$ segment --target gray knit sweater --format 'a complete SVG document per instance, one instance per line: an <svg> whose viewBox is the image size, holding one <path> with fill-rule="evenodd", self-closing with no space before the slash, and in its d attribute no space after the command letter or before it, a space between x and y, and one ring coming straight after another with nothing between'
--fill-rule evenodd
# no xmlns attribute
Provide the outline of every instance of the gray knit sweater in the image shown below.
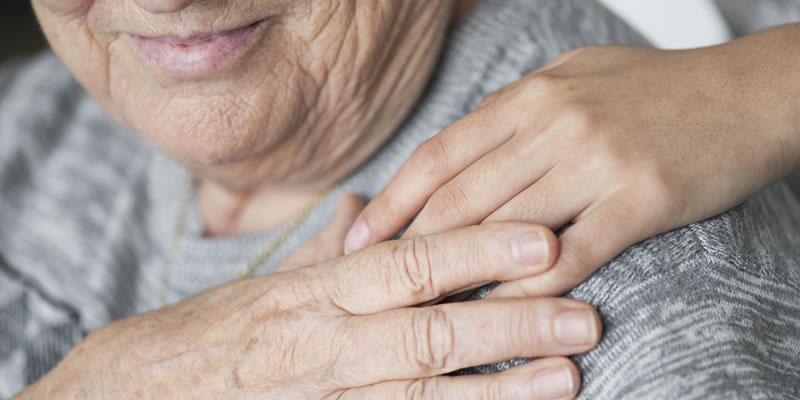
<svg viewBox="0 0 800 400"><path fill-rule="evenodd" d="M127 315L158 307L163 292L170 302L233 279L274 232L228 239L204 239L196 206L192 205L185 235L180 240L172 270L165 270L165 256L172 241L187 172L179 165L163 157L136 136L111 122L51 53L0 70L0 397L10 396L45 373L88 332ZM605 317L606 335L601 347L577 359L586 379L582 396L593 399L650 398L800 398L800 205L783 184L778 184L736 209L714 219L666 234L633 247L569 295L594 303ZM257 273L269 274L290 251L319 231L333 211L336 198L344 190L374 197L416 146L474 108L490 92L518 78L567 49L599 43L645 44L641 37L596 3L582 0L485 0L450 34L438 70L422 99L392 139L318 206ZM510 366L511 362L481 368L487 373Z"/></svg>

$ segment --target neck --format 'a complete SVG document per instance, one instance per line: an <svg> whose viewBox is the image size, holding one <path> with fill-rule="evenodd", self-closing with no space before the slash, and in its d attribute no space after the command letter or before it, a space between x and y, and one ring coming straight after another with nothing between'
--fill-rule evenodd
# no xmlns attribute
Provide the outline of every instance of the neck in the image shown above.
<svg viewBox="0 0 800 400"><path fill-rule="evenodd" d="M305 188L279 187L266 187L262 189L249 192L232 191L209 180L200 182L198 196L203 219L205 223L205 236L230 236L252 234L271 229L287 222L292 216L299 215L302 211L323 189L315 191Z"/></svg>
<svg viewBox="0 0 800 400"><path fill-rule="evenodd" d="M297 168L298 174L282 181L234 187L219 183L227 181L217 179L211 174L197 173L201 177L198 188L198 198L206 236L231 236L252 234L275 228L290 221L298 215L321 193L334 186L348 175L372 155L382 142L380 136L368 136L361 140L329 146L324 143L317 143L316 148L329 149L324 153L313 156L309 155L299 156L303 151L291 151L292 147L288 147L282 154L293 159L285 164L294 165L298 160L308 160L308 164L317 166L312 169L313 173ZM258 175L245 168L238 168L233 174L239 176ZM309 147L301 143L298 147Z"/></svg>

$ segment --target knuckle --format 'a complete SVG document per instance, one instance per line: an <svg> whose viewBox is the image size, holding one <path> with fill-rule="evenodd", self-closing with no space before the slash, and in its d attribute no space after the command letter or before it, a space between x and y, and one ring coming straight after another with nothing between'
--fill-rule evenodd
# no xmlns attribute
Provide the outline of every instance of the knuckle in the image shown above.
<svg viewBox="0 0 800 400"><path fill-rule="evenodd" d="M549 101L555 101L558 97L562 95L565 79L561 77L556 76L551 73L545 72L538 72L525 82L526 92L535 97L544 97Z"/></svg>
<svg viewBox="0 0 800 400"><path fill-rule="evenodd" d="M569 127L572 132L582 136L596 133L600 127L600 120L596 113L588 106L579 102L571 101L563 105L559 113L559 124L563 127Z"/></svg>
<svg viewBox="0 0 800 400"><path fill-rule="evenodd" d="M411 325L412 334L407 345L407 354L411 362L424 373L437 372L445 370L451 365L454 346L454 326L446 312L440 307L431 307L417 310L413 313Z"/></svg>
<svg viewBox="0 0 800 400"><path fill-rule="evenodd" d="M545 326L537 322L536 315L541 313L541 309L529 305L525 307L525 313L521 313L517 315L511 315L506 319L504 337L512 348L540 348L544 342ZM524 293L525 289L523 284L521 288Z"/></svg>
<svg viewBox="0 0 800 400"><path fill-rule="evenodd" d="M648 200L655 200L657 205L660 201L672 195L672 190L669 183L669 179L666 172L652 163L648 163L651 165L640 166L641 176L638 183L645 185L646 191L651 198Z"/></svg>
<svg viewBox="0 0 800 400"><path fill-rule="evenodd" d="M341 279L321 280L314 276L308 270L302 270L297 273L290 273L290 278L282 281L280 285L282 289L279 296L276 297L277 291L271 291L264 293L260 299L258 310L262 310L281 311L290 310L302 305L315 304L326 304L326 300L330 298L330 294L335 293L337 286L342 283ZM322 281L325 284L318 284Z"/></svg>
<svg viewBox="0 0 800 400"><path fill-rule="evenodd" d="M588 143L583 148L583 154L586 159L585 168L600 174L610 180L609 184L618 185L625 182L629 178L628 174L631 170L636 171L632 164L632 160L627 150L622 146L617 145L614 141L605 137L600 133L595 131L593 132L585 132L582 136L594 136L581 138Z"/></svg>
<svg viewBox="0 0 800 400"><path fill-rule="evenodd" d="M449 151L448 146L440 134L432 137L428 139L414 151L411 157L411 163L421 170L425 176L434 176L442 171L442 167L447 165L449 158Z"/></svg>
<svg viewBox="0 0 800 400"><path fill-rule="evenodd" d="M381 221L385 220L386 216L390 216L399 215L401 212L401 207L397 204L396 199L393 193L383 192L373 199L371 203L365 208L361 215L367 225L371 228L379 225Z"/></svg>
<svg viewBox="0 0 800 400"><path fill-rule="evenodd" d="M424 379L416 379L411 382L406 386L404 395L403 400L422 400L426 398L426 393L428 393L429 383Z"/></svg>
<svg viewBox="0 0 800 400"><path fill-rule="evenodd" d="M646 163L644 166L640 167L644 174L646 181L660 192L665 193L671 192L671 188L672 176L674 169L663 165L662 164L654 160Z"/></svg>
<svg viewBox="0 0 800 400"><path fill-rule="evenodd" d="M647 213L646 218L660 218L668 214L673 219L680 217L681 221L686 208L684 203L680 200L682 196L676 196L676 193L686 193L674 181L668 168L664 168L652 162L639 167L640 176L633 185L640 188L641 196L639 200L641 204L647 204L647 207L640 207Z"/></svg>
<svg viewBox="0 0 800 400"><path fill-rule="evenodd" d="M402 283L408 294L414 296L423 296L429 294L434 297L437 295L432 276L431 254L430 243L425 237L417 237L400 242L400 245L396 247L394 264L398 274L397 281Z"/></svg>
<svg viewBox="0 0 800 400"><path fill-rule="evenodd" d="M454 183L450 183L440 189L432 195L427 206L429 215L439 220L460 220L463 216L468 214L470 201L470 197L466 189L460 184Z"/></svg>
<svg viewBox="0 0 800 400"><path fill-rule="evenodd" d="M477 109L481 109L487 107L491 104L497 100L502 96L504 92L503 89L501 89L492 92L483 99L479 104L477 108Z"/></svg>

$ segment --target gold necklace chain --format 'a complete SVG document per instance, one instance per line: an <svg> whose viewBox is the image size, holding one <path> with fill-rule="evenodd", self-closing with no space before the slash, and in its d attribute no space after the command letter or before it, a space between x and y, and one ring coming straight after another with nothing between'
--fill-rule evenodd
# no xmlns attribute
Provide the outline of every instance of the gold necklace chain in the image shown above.
<svg viewBox="0 0 800 400"><path fill-rule="evenodd" d="M239 274L237 279L244 279L252 277L257 268L270 258L275 252L334 188L335 184L320 191L308 205L272 240L265 244L257 254L246 264L244 269ZM170 247L162 277L162 283L161 306L165 305L169 286L169 276L174 268L174 264L179 249L180 239L184 236L186 223L194 190L194 180L190 177L187 181L186 188L179 204L178 214Z"/></svg>

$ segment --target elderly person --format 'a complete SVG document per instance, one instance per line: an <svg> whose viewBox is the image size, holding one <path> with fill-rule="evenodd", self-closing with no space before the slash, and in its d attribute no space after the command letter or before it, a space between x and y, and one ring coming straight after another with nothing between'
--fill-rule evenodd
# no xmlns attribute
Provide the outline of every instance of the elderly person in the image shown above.
<svg viewBox="0 0 800 400"><path fill-rule="evenodd" d="M597 46L556 56L572 48L605 43L644 45L644 39L598 4L581 0L301 1L87 0L33 0L35 10L59 60L49 55L0 71L0 216L0 392L25 398L514 399L568 399L580 392L588 398L776 398L800 392L800 205L783 183L757 192L798 167L800 152L797 53L799 27L789 25L708 49L679 52ZM484 286L473 295L478 301L436 300L495 281L506 281L493 291ZM563 357L589 351L601 340L601 322L589 303L598 307L606 324L601 345L573 362ZM732 207L758 192L742 205L709 220L684 227ZM417 215L401 239L386 242ZM348 192L375 199L369 206ZM574 287L569 298L554 297Z"/></svg>

